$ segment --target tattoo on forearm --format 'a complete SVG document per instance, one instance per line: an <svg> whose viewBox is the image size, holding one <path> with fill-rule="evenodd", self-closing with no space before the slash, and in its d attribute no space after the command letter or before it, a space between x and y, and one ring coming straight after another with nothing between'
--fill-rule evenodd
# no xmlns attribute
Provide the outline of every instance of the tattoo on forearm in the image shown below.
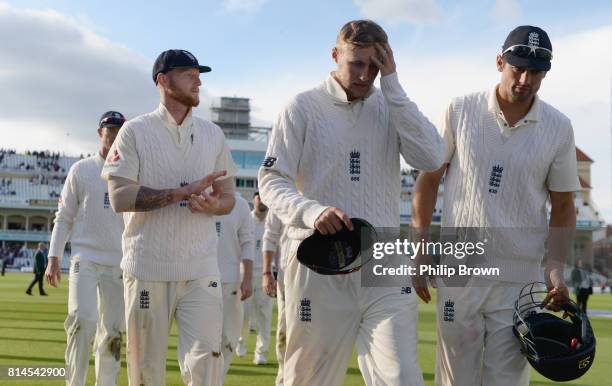
<svg viewBox="0 0 612 386"><path fill-rule="evenodd" d="M135 212L142 212L154 210L159 209L168 205L172 203L172 189L157 190L142 186L141 186L137 194L135 204Z"/></svg>

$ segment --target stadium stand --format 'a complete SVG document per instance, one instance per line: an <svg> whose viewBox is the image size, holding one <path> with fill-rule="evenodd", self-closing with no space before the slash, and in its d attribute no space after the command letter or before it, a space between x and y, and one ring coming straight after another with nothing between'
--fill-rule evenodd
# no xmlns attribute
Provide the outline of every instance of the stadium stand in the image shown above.
<svg viewBox="0 0 612 386"><path fill-rule="evenodd" d="M72 164L86 156L66 156L57 152L45 151L27 151L20 153L12 149L0 149L0 258L7 259L7 270L31 270L33 253L38 242L48 242L53 225L54 214L57 208L57 203L68 171ZM67 271L69 263L69 255L67 251L62 260L62 268Z"/></svg>

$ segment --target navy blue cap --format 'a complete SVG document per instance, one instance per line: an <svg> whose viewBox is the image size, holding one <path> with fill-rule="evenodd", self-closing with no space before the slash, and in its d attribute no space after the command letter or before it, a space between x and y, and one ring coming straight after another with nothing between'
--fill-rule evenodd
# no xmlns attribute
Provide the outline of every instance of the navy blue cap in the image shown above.
<svg viewBox="0 0 612 386"><path fill-rule="evenodd" d="M158 73L165 73L172 69L181 68L198 68L200 73L211 72L211 67L199 65L198 61L193 54L188 51L179 49L172 49L163 52L159 55L154 64L152 74L154 82L157 84L156 78Z"/></svg>
<svg viewBox="0 0 612 386"><path fill-rule="evenodd" d="M507 62L517 67L547 71L551 69L552 49L552 44L546 32L538 27L525 25L527 26L519 26L509 33L502 47L503 55ZM510 51L506 52L509 48Z"/></svg>
<svg viewBox="0 0 612 386"><path fill-rule="evenodd" d="M121 127L126 120L123 114L116 111L107 111L100 117L98 128L106 127Z"/></svg>
<svg viewBox="0 0 612 386"><path fill-rule="evenodd" d="M313 234L302 241L299 246L297 252L297 258L299 262L317 273L325 275L347 274L357 270L368 261L372 258L372 254L361 254L370 249L377 238L376 232L373 226L363 219L357 218L350 218L354 228L351 232L347 227L343 225L343 229L333 234L323 235L317 229Z"/></svg>

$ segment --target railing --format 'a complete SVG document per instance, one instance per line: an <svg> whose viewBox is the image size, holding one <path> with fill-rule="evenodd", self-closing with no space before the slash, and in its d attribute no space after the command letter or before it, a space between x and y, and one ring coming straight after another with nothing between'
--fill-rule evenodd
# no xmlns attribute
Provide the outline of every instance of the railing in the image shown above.
<svg viewBox="0 0 612 386"><path fill-rule="evenodd" d="M48 242L50 239L51 233L47 231L35 231L13 230L2 230L0 233L0 240L11 241L41 242Z"/></svg>
<svg viewBox="0 0 612 386"><path fill-rule="evenodd" d="M223 129L224 132L227 139L234 139L247 140L261 142L267 142L269 135L272 129L268 127L251 127L247 130L243 129Z"/></svg>

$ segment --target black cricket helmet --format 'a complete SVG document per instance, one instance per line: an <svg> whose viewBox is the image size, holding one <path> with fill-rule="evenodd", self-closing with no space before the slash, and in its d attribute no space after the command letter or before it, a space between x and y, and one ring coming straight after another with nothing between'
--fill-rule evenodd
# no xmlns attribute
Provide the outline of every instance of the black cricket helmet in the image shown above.
<svg viewBox="0 0 612 386"><path fill-rule="evenodd" d="M543 301L548 292L544 283L535 282L526 285L522 288L519 297L516 301L513 319L513 330L521 345L521 351L535 370L545 377L554 381L570 381L578 378L587 372L593 363L595 356L596 340L588 318L570 298L565 304L560 306L561 310L569 315L569 320L565 320L543 307Z"/></svg>
<svg viewBox="0 0 612 386"><path fill-rule="evenodd" d="M302 241L299 246L297 252L297 257L298 261L312 270L320 274L327 275L347 274L356 271L371 259L372 253L368 251L374 243L377 237L376 231L372 225L365 220L358 218L350 218L353 225L353 231L351 231L343 225L343 229L331 235L323 235L317 230L310 236Z"/></svg>

